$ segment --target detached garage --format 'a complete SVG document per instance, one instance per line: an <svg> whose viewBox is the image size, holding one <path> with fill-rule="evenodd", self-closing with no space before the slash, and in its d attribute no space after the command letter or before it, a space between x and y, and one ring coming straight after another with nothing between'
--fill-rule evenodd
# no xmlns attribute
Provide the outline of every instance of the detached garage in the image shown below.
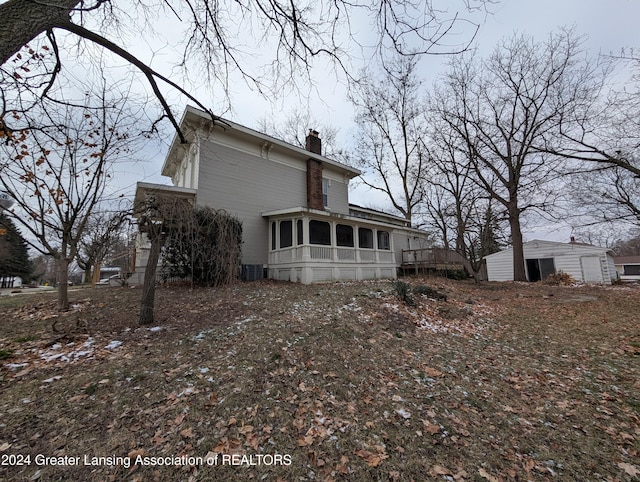
<svg viewBox="0 0 640 482"><path fill-rule="evenodd" d="M611 253L609 249L578 243L565 243L537 240L524 243L525 268L528 280L533 282L542 280L550 275L561 271L570 275L578 281L589 283L608 284L617 279L616 271ZM513 248L487 256L486 260L488 281L513 281Z"/></svg>

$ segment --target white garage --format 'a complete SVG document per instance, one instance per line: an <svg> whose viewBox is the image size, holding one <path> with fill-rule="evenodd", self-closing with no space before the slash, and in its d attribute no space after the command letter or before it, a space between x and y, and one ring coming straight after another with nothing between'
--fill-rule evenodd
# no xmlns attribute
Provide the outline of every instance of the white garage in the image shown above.
<svg viewBox="0 0 640 482"><path fill-rule="evenodd" d="M538 240L524 243L525 267L528 281L539 281L554 273L563 272L568 274L578 281L601 284L611 284L617 277L612 255L609 249L580 243L566 243ZM486 256L487 275L489 281L513 281L513 248Z"/></svg>

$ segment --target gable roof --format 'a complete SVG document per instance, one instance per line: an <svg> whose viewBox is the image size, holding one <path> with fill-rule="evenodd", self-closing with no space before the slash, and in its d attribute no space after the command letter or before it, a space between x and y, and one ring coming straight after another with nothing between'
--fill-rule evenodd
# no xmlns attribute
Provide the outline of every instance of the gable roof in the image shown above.
<svg viewBox="0 0 640 482"><path fill-rule="evenodd" d="M161 175L171 177L175 174L179 163L191 144L194 140L196 130L206 128L210 130L221 129L238 135L255 139L259 143L267 143L278 146L289 152L295 157L316 159L326 165L334 167L350 179L361 175L360 170L299 147L229 120L218 118L213 122L209 114L188 104L180 121L180 126L189 144L181 144L179 136L175 134L162 168Z"/></svg>

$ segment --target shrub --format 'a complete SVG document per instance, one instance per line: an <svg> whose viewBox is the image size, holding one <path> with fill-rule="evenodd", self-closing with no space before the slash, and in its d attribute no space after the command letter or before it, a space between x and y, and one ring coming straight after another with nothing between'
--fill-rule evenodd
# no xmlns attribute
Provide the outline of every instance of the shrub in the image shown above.
<svg viewBox="0 0 640 482"><path fill-rule="evenodd" d="M575 284L576 280L570 275L562 271L549 275L541 282L545 285L564 286L570 286Z"/></svg>
<svg viewBox="0 0 640 482"><path fill-rule="evenodd" d="M228 284L239 277L239 273L242 238L242 225L238 219L221 210L215 210L205 207L201 207L189 212L180 213L181 219L168 229L162 255L162 273L164 277L189 279L196 283L212 286Z"/></svg>
<svg viewBox="0 0 640 482"><path fill-rule="evenodd" d="M10 349L0 349L0 360L4 360L8 359L12 357L14 353L14 351Z"/></svg>
<svg viewBox="0 0 640 482"><path fill-rule="evenodd" d="M403 281L399 280L392 282L392 286L398 297L406 304L410 306L415 306L415 301L411 293L411 289L409 284Z"/></svg>
<svg viewBox="0 0 640 482"><path fill-rule="evenodd" d="M412 291L416 294L423 295L433 299L447 301L447 296L444 294L437 291L437 290L425 285L419 285L414 287Z"/></svg>

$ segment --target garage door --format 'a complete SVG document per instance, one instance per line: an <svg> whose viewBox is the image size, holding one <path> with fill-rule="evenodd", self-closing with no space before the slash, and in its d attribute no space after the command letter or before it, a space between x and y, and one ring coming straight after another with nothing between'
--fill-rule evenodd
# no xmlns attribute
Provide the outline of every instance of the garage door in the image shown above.
<svg viewBox="0 0 640 482"><path fill-rule="evenodd" d="M581 263L584 281L590 283L603 283L604 279L603 278L601 265L599 256L586 256L581 258Z"/></svg>

